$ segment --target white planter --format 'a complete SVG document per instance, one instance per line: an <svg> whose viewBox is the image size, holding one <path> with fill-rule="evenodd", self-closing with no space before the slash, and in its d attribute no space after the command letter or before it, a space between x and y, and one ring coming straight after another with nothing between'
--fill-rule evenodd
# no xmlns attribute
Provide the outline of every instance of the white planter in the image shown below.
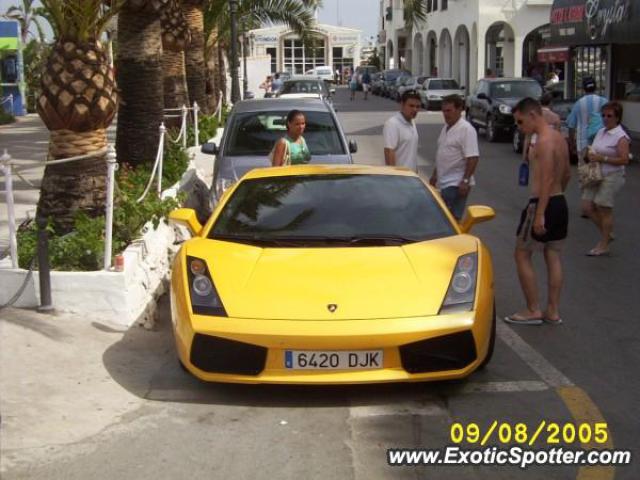
<svg viewBox="0 0 640 480"><path fill-rule="evenodd" d="M156 230L150 222L145 226L143 237L130 245L124 251L124 271L65 272L59 271L51 271L51 292L54 309L59 312L70 312L85 315L88 321L100 320L127 327L137 323L150 326L153 322L157 298L164 293L166 280L169 276L171 260L177 248L174 244L177 235L172 227L161 221ZM28 275L28 271L23 269L11 269L10 262L0 265L0 305L7 303L18 290ZM195 177L202 178L197 170L212 170L213 157L210 156L211 168L201 163L196 167L194 149L190 149L191 161L180 182L163 192L162 197L175 197L182 187L191 184ZM23 293L13 306L20 308L34 308L40 306L40 297L38 272L34 271Z"/></svg>

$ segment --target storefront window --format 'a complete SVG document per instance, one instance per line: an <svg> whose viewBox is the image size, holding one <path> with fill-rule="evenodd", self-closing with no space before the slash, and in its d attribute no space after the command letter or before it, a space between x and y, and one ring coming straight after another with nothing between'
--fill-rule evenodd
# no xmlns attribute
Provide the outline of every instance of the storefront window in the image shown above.
<svg viewBox="0 0 640 480"><path fill-rule="evenodd" d="M613 54L615 70L613 75L614 81L612 92L613 99L624 101L640 102L640 57L637 52L636 48L640 47L640 45L618 45L614 47Z"/></svg>
<svg viewBox="0 0 640 480"><path fill-rule="evenodd" d="M277 72L277 49L275 48L266 48L266 53L271 56L270 66L271 68L271 73L273 73Z"/></svg>
<svg viewBox="0 0 640 480"><path fill-rule="evenodd" d="M582 85L583 78L587 77L591 77L595 79L597 86L596 94L606 96L607 76L607 71L609 62L608 55L608 50L606 46L583 46L574 48L574 61L575 66L574 77L574 83L576 90L576 94L575 98L579 98L585 94Z"/></svg>
<svg viewBox="0 0 640 480"><path fill-rule="evenodd" d="M295 74L303 74L307 71L317 66L325 66L325 44L324 40L317 39L310 45L305 47L300 39L284 39L284 69Z"/></svg>

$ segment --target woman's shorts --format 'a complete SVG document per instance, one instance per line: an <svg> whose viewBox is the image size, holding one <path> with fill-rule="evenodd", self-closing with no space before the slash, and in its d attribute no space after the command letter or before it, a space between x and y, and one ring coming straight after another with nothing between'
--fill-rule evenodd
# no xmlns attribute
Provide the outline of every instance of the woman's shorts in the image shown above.
<svg viewBox="0 0 640 480"><path fill-rule="evenodd" d="M349 86L351 91L356 91L357 89L357 82L350 82Z"/></svg>
<svg viewBox="0 0 640 480"><path fill-rule="evenodd" d="M598 206L602 207L613 208L614 204L614 198L618 191L621 189L625 182L624 172L620 170L620 171L613 172L605 176L600 184L590 187L584 187L582 191L582 199L593 202Z"/></svg>

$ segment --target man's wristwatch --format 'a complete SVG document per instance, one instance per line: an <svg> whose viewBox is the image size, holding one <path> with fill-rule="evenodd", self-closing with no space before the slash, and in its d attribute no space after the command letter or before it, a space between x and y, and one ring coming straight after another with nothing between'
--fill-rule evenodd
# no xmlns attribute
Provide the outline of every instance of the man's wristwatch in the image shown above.
<svg viewBox="0 0 640 480"><path fill-rule="evenodd" d="M469 178L463 178L462 181L462 183L467 184L471 183L470 182Z"/></svg>
<svg viewBox="0 0 640 480"><path fill-rule="evenodd" d="M608 156L604 156L604 160L603 158L604 163L609 163L609 158Z"/></svg>

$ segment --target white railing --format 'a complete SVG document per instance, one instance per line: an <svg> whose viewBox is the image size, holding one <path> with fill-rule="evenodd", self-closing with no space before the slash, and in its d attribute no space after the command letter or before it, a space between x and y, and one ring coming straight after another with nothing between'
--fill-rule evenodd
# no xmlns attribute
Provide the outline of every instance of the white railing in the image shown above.
<svg viewBox="0 0 640 480"><path fill-rule="evenodd" d="M10 109L11 115L14 115L14 99L13 94L11 94L9 95L3 99L0 99L0 105L2 105L7 102L11 103L10 104Z"/></svg>
<svg viewBox="0 0 640 480"><path fill-rule="evenodd" d="M107 172L107 195L105 213L105 236L104 269L109 270L111 266L111 252L113 225L113 202L115 178L115 171L117 167L115 148L110 144L108 147L89 154L61 159L48 161L44 164L35 162L18 165L14 165L6 149L0 159L0 171L5 177L6 188L5 193L8 212L10 253L13 268L18 268L18 259L16 233L15 210L13 195L12 173L20 174L19 172L44 166L62 164L98 157L106 154Z"/></svg>
<svg viewBox="0 0 640 480"><path fill-rule="evenodd" d="M166 131L166 128L162 122L159 127L160 135L156 157L149 180L145 189L141 196L137 199L137 203L142 202L150 190L157 172L158 172L157 179L157 191L159 196L162 191L162 175L163 165L164 147Z"/></svg>

